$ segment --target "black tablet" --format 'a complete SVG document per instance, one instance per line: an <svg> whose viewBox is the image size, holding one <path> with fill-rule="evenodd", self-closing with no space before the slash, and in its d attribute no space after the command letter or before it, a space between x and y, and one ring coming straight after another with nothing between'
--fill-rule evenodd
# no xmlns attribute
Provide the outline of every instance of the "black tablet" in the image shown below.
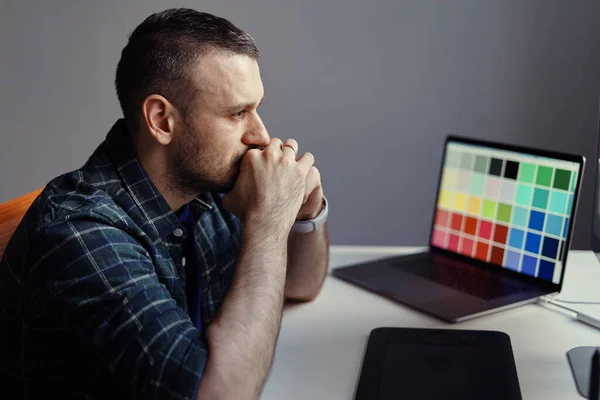
<svg viewBox="0 0 600 400"><path fill-rule="evenodd" d="M479 400L505 400L522 399L516 368L509 336L502 332L488 331L404 328L378 328L371 331L354 400L436 399Z"/></svg>

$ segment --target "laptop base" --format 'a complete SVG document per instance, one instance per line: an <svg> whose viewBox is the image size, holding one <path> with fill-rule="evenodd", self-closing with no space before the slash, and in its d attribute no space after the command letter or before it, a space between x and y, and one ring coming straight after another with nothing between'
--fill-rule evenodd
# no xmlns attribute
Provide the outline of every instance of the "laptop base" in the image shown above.
<svg viewBox="0 0 600 400"><path fill-rule="evenodd" d="M430 315L451 323L460 322L534 302L540 297L553 292L542 290L537 286L517 281L510 277L501 275L492 279L501 279L503 284L512 289L514 285L519 285L518 289L501 296L490 297L480 293L476 296L463 291L414 274L403 270L403 266L412 265L422 261L424 265L427 259L433 255L429 252L408 255L402 255L333 269L333 275L339 278ZM469 272L477 273L481 268L462 264L461 268L471 268Z"/></svg>

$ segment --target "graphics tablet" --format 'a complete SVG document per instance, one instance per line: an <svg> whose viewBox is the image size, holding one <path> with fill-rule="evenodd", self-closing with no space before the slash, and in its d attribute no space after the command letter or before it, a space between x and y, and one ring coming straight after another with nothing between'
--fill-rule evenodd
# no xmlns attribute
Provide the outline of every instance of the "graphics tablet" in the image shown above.
<svg viewBox="0 0 600 400"><path fill-rule="evenodd" d="M355 400L430 399L485 400L513 400L522 399L510 339L506 333L491 331L398 328L379 328L372 330L369 338L356 393Z"/></svg>

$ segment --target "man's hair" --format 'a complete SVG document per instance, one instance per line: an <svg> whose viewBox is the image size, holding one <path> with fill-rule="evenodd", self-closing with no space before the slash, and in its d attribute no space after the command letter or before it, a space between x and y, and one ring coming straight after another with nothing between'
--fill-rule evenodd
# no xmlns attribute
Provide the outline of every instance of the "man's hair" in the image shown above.
<svg viewBox="0 0 600 400"><path fill-rule="evenodd" d="M192 83L191 68L201 55L211 50L219 50L235 54L245 55L258 60L259 51L253 38L226 19L190 9L180 8L167 10L149 16L130 34L127 45L123 48L116 72L115 83L117 94L125 119L132 129L138 129L138 116L144 99L151 94L160 94L172 103L185 115L187 107L194 97L195 91Z"/></svg>

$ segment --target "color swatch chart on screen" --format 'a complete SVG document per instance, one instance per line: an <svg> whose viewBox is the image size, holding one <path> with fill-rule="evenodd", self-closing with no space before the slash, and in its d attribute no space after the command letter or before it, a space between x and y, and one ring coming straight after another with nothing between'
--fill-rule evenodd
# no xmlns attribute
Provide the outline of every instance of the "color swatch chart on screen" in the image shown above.
<svg viewBox="0 0 600 400"><path fill-rule="evenodd" d="M562 257L568 232L579 168L579 163L533 156L526 154L460 143L450 142L447 148L436 211L432 241L434 246L498 265L526 274L559 283L562 271Z"/></svg>

